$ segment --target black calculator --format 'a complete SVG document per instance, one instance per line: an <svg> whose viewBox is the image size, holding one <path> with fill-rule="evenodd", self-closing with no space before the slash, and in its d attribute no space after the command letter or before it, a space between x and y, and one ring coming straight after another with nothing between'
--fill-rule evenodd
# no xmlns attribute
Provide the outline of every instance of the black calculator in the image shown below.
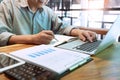
<svg viewBox="0 0 120 80"><path fill-rule="evenodd" d="M51 71L50 71L46 69L30 63L26 63L22 65L8 70L4 72L6 75L8 77L12 80L58 80L56 77L57 75Z"/></svg>

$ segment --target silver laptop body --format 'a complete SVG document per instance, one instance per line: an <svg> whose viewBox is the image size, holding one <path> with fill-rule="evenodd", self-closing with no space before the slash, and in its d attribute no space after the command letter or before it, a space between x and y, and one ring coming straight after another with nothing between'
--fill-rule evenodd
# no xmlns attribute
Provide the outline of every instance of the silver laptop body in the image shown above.
<svg viewBox="0 0 120 80"><path fill-rule="evenodd" d="M78 49L75 48L77 47L85 43L87 43L80 40L77 40L64 44L57 46L57 47L66 49L80 52L85 53L92 55L94 55L98 53L106 48L111 45L115 42L117 41L118 37L120 34L120 14L118 17L112 25L110 29L106 35L102 41L101 39L101 41L97 47L94 47L96 48L92 51L86 51ZM92 44L90 44L90 47L92 47Z"/></svg>

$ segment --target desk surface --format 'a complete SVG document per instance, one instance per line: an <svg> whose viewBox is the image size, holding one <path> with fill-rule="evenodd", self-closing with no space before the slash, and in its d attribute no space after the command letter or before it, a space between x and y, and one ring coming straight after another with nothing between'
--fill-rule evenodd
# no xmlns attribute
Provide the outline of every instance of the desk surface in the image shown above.
<svg viewBox="0 0 120 80"><path fill-rule="evenodd" d="M60 79L63 80L120 80L120 43L115 43L115 44L106 49L98 54L94 56L92 56L93 59L94 60L84 65L70 73L62 78ZM33 46L35 45L33 45L17 44L15 45L3 47L0 47L0 52L8 52L6 53L13 51L29 47ZM5 74L0 74L0 80L11 80L7 78L3 75Z"/></svg>

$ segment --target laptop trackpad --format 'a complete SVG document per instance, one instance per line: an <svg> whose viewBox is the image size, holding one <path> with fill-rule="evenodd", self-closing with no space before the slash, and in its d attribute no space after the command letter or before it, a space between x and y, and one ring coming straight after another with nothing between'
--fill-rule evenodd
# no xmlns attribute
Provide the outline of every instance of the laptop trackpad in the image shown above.
<svg viewBox="0 0 120 80"><path fill-rule="evenodd" d="M58 46L56 47L67 49L72 49L78 45L80 45L84 43L86 43L80 40L74 40L76 41L72 41Z"/></svg>

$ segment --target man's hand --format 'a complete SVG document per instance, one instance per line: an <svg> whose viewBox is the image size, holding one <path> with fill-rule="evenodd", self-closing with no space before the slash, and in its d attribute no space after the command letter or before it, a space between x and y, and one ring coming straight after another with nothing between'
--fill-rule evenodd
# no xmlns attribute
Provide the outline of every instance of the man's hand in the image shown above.
<svg viewBox="0 0 120 80"><path fill-rule="evenodd" d="M91 31L86 30L74 29L71 31L71 35L73 36L77 36L78 37L83 41L88 41L93 42L96 38L96 33Z"/></svg>
<svg viewBox="0 0 120 80"><path fill-rule="evenodd" d="M41 33L30 35L14 35L9 38L8 44L21 44L19 43L26 44L49 44L50 42L54 37L54 33L52 31L48 30L44 30L44 31L39 32Z"/></svg>
<svg viewBox="0 0 120 80"><path fill-rule="evenodd" d="M31 41L35 44L49 44L54 37L54 33L52 31L48 30L44 30L40 32L40 33L32 35L32 36L33 41Z"/></svg>
<svg viewBox="0 0 120 80"><path fill-rule="evenodd" d="M53 31L49 30L44 30L38 33L39 34L27 35L14 35L9 38L8 44L14 44L19 43L20 45L20 43L24 44L22 43L29 44L49 44L54 37L54 35ZM87 40L91 42L93 42L96 38L96 33L91 31L77 29L73 29L71 32L71 36L75 36L78 37L83 41L87 41Z"/></svg>

